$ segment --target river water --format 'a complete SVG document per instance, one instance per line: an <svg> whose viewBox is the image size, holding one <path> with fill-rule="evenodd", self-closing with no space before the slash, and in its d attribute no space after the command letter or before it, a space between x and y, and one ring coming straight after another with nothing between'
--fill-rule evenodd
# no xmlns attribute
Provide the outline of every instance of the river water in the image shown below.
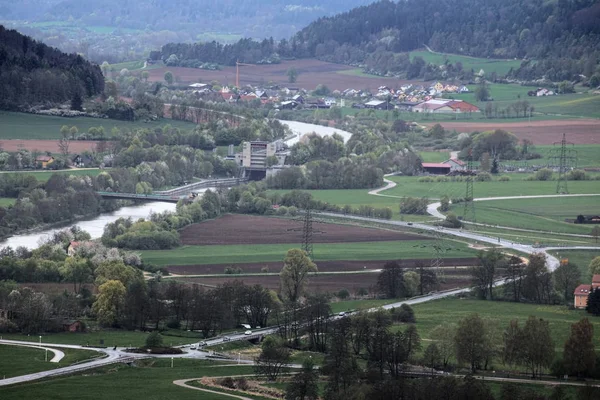
<svg viewBox="0 0 600 400"><path fill-rule="evenodd" d="M113 222L122 217L130 217L134 220L141 218L146 218L152 213L160 213L166 211L176 211L176 203L158 202L151 202L139 205L123 207L118 210L111 213L102 214L92 219L79 221L75 223L60 228L38 231L34 233L17 235L11 237L0 243L0 247L11 246L13 249L19 246L23 246L32 249L39 247L40 241L42 241L50 235L57 231L63 230L71 226L76 225L91 235L92 239L101 238L105 225Z"/></svg>

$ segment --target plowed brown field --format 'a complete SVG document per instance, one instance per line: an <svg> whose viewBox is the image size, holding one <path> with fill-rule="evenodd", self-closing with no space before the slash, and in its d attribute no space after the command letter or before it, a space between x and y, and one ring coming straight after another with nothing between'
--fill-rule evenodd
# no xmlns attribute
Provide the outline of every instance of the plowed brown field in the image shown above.
<svg viewBox="0 0 600 400"><path fill-rule="evenodd" d="M42 152L60 153L61 151L58 145L58 140L17 140L3 139L1 142L2 150L9 152L15 152L23 148L31 151L36 150ZM99 143L95 141L86 141L72 140L69 145L69 153L78 153L86 151L91 151Z"/></svg>
<svg viewBox="0 0 600 400"><path fill-rule="evenodd" d="M377 270L381 268L388 261L384 260L370 260L364 261L358 260L337 260L333 261L319 261L317 264L320 272L331 272ZM170 273L180 275L193 275L220 274L224 273L224 268L231 264L213 264L211 265L178 265L168 266L167 268ZM231 265L241 268L244 274L257 273L261 273L263 268L268 268L267 272L276 273L280 271L282 267L282 262L264 262L260 263L237 263ZM454 266L474 266L479 261L475 258L450 258L444 260L444 266L451 268ZM415 267L418 262L422 262L428 267L430 260L402 259L401 265L408 268Z"/></svg>
<svg viewBox="0 0 600 400"><path fill-rule="evenodd" d="M321 61L314 59L301 59L303 60L285 61L280 64L244 66L239 68L240 85L263 85L270 81L283 86L289 86L312 89L321 84L325 84L332 90L344 90L348 88L377 90L379 86L385 85L394 88L408 81L385 77L368 77L337 73L341 71L355 69L349 66ZM214 71L191 68L173 67L158 68L148 70L150 81L164 81L164 74L168 70L183 83L219 81L222 85L236 85L236 67L225 66L220 70ZM299 74L296 82L292 84L288 83L287 70L293 66Z"/></svg>
<svg viewBox="0 0 600 400"><path fill-rule="evenodd" d="M520 139L530 139L534 144L541 145L546 145L561 141L563 133L567 133L569 141L575 144L596 144L600 143L600 120L588 119L571 119L565 120L534 121L489 123L479 122L439 122L446 130L455 130L459 132L464 132L485 131L499 129L503 129L513 133ZM432 127L435 122L425 124Z"/></svg>
<svg viewBox="0 0 600 400"><path fill-rule="evenodd" d="M180 235L182 245L208 245L267 244L302 243L302 221L246 215L226 215L220 218L188 226L181 231ZM320 243L368 242L402 240L425 240L429 238L400 232L346 225L326 224L313 223L313 242Z"/></svg>

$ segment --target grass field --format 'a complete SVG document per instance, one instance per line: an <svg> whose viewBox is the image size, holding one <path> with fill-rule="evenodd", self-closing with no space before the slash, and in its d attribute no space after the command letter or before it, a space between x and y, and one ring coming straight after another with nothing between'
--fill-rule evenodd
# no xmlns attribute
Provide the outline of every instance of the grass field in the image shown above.
<svg viewBox="0 0 600 400"><path fill-rule="evenodd" d="M579 145L569 146L569 149L576 151L577 163L577 168L594 167L600 167L600 144L587 144L585 145ZM530 165L548 165L549 161L551 162L556 160L550 160L550 158L558 146L552 146L540 145L535 147L534 151L542 155L542 159L536 159L528 161Z"/></svg>
<svg viewBox="0 0 600 400"><path fill-rule="evenodd" d="M443 162L449 159L450 157L450 153L446 151L419 151L418 153L421 158L424 162L438 163Z"/></svg>
<svg viewBox="0 0 600 400"><path fill-rule="evenodd" d="M12 198L0 198L0 206L5 207L6 207L15 203L16 199Z"/></svg>
<svg viewBox="0 0 600 400"><path fill-rule="evenodd" d="M175 359L173 369L170 359L151 359L137 367L132 367L121 364L95 369L93 373L87 372L83 375L67 376L15 386L2 388L2 400L16 399L83 400L87 399L92 400L134 399L157 400L171 399L186 400L226 400L230 397L193 390L176 386L172 382L177 379L194 378L200 378L204 376L225 376L247 374L253 374L253 367L249 366L224 365L219 363L209 361L182 359Z"/></svg>
<svg viewBox="0 0 600 400"><path fill-rule="evenodd" d="M511 68L516 69L520 67L522 60L512 60L492 59L480 58L451 54L438 54L423 50L410 52L410 56L411 60L418 56L418 57L422 57L425 62L439 65L443 65L447 59L451 63L461 62L464 70L468 70L473 69L477 74L482 68L486 75L496 72L500 76L506 75Z"/></svg>
<svg viewBox="0 0 600 400"><path fill-rule="evenodd" d="M177 128L190 130L196 125L188 122L168 119L162 119L158 121L148 122L137 121L133 122L83 117L69 118L31 114L0 111L0 139L33 140L47 139L45 140L58 139L60 136L60 130L63 125L72 126L77 126L79 132L87 132L89 128L103 126L107 136L111 134L112 127L116 127L123 130L130 130L138 128L146 128L150 129L163 126L167 124Z"/></svg>
<svg viewBox="0 0 600 400"><path fill-rule="evenodd" d="M22 347L0 344L0 377L6 378L38 372L68 366L74 363L96 357L102 355L94 351L73 349L60 349L65 353L65 357L58 363L52 363L45 361L45 350L26 347ZM53 353L48 352L48 361L53 357Z"/></svg>
<svg viewBox="0 0 600 400"><path fill-rule="evenodd" d="M600 96L586 93L576 93L553 96L533 97L528 96L527 92L536 88L526 86L522 86L515 84L490 84L490 96L494 99L493 104L497 104L500 109L503 109L515 102L521 100L525 100L535 107L534 116L542 117L539 114L552 114L558 116L600 118ZM487 103L483 102L477 102L474 95L475 85L470 85L471 93L461 94L451 94L453 98L465 100L474 104L483 109ZM505 122L516 121L524 118L516 119L515 118L504 119Z"/></svg>
<svg viewBox="0 0 600 400"><path fill-rule="evenodd" d="M506 182L493 181L487 182L474 182L474 197L478 198L502 196L541 195L552 195L556 194L556 181L524 181L530 174L509 174L510 181ZM419 177L401 177L397 176L387 178L397 183L397 187L381 192L381 194L396 196L401 197L405 196L439 198L445 195L452 197L464 197L466 188L465 182L451 182L429 183L418 182ZM570 194L589 194L600 193L600 181L596 180L590 181L569 181L568 186Z"/></svg>
<svg viewBox="0 0 600 400"><path fill-rule="evenodd" d="M275 244L271 245L224 245L202 246L185 246L172 250L141 251L144 261L161 266L172 265L191 265L224 264L283 261L288 250L294 248L300 248L301 244ZM374 242L313 244L314 262L334 260L381 260L409 258L414 259L426 259L431 257L431 241L392 241ZM449 258L473 256L477 253L462 243L448 241L445 245L453 250L446 251L445 256Z"/></svg>
<svg viewBox="0 0 600 400"><path fill-rule="evenodd" d="M430 333L436 326L452 324L473 313L477 313L483 318L494 319L499 325L499 329L504 330L512 319L520 320L521 327L530 315L548 320L557 353L562 352L564 343L570 334L570 325L577 322L583 318L589 317L595 328L595 335L600 331L600 320L589 315L584 310L569 310L564 306L558 306L489 301L457 299L445 299L414 305L413 307L417 321L416 326L422 339L430 339ZM596 348L600 350L600 343L595 341Z"/></svg>
<svg viewBox="0 0 600 400"><path fill-rule="evenodd" d="M552 251L551 253L558 257L560 259L568 259L570 263L576 264L579 268L581 272L581 278L582 282L591 282L591 275L588 271L588 267L591 261L596 257L600 256L600 249L596 250L564 250Z"/></svg>
<svg viewBox="0 0 600 400"><path fill-rule="evenodd" d="M65 332L42 335L42 343L70 344L87 346L116 347L139 347L145 345L145 341L148 333L136 331L114 330L104 330L102 331L79 333ZM202 336L199 334L189 335L188 331L176 331L170 330L163 334L165 343L173 346L187 344L196 342ZM3 334L4 339L31 341L38 342L38 336L30 336L18 334ZM170 336L172 335L182 335L180 336Z"/></svg>
<svg viewBox="0 0 600 400"><path fill-rule="evenodd" d="M600 208L600 197L590 196L591 197L549 198L489 201L476 203L476 214L477 222L493 225L508 226L518 228L553 232L583 234L590 234L592 226L564 222L566 218L574 219L580 214L587 215L596 214ZM463 205L459 204L450 208L456 213L461 214Z"/></svg>
<svg viewBox="0 0 600 400"><path fill-rule="evenodd" d="M28 171L28 173L36 177L37 180L41 182L47 182L54 173L61 174L73 175L78 176L96 176L100 174L103 170L97 169L73 169L69 170L49 171L38 171L34 172Z"/></svg>

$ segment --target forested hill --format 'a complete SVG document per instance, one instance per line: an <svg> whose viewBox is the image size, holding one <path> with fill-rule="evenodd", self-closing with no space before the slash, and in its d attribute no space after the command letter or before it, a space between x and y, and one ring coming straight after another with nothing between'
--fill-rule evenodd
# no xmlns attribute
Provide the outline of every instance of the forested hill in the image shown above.
<svg viewBox="0 0 600 400"><path fill-rule="evenodd" d="M588 74L593 71L600 56L600 2L593 0L408 0L396 3L386 0L365 6L332 17L318 19L296 34L293 40L297 55L305 57L315 56L330 61L346 63L363 61L375 52L405 52L429 45L434 51L494 58L524 58L552 61L528 67L537 75L542 71L551 75L553 80L568 79L575 73Z"/></svg>
<svg viewBox="0 0 600 400"><path fill-rule="evenodd" d="M76 93L82 97L95 95L101 93L104 89L104 79L100 67L92 64L76 54L66 54L56 49L36 41L13 30L7 30L0 24L0 109L17 109L24 106L42 103L56 103L71 100Z"/></svg>

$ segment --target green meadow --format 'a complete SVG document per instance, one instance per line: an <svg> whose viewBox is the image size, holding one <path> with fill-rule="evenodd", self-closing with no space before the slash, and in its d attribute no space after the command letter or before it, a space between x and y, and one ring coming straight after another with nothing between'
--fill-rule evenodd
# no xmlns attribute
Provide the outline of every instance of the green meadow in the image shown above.
<svg viewBox="0 0 600 400"><path fill-rule="evenodd" d="M488 75L495 71L498 76L503 76L507 74L511 68L516 69L520 67L522 61L520 60L501 59L481 58L452 54L431 53L428 50L410 52L410 56L411 60L417 57L421 57L426 62L438 65L442 65L447 61L452 63L461 62L463 66L463 70L468 70L473 69L477 74L482 68L487 76Z"/></svg>
<svg viewBox="0 0 600 400"><path fill-rule="evenodd" d="M0 140L10 139L21 140L56 140L60 138L60 130L63 125L72 126L76 126L80 132L86 132L92 127L104 127L107 137L111 136L111 130L115 127L121 130L131 130L139 128L145 128L152 129L164 126L168 124L177 128L190 130L194 128L195 124L187 122L168 119L162 119L158 121L147 122L137 121L123 121L82 117L71 118L11 112L0 111Z"/></svg>

